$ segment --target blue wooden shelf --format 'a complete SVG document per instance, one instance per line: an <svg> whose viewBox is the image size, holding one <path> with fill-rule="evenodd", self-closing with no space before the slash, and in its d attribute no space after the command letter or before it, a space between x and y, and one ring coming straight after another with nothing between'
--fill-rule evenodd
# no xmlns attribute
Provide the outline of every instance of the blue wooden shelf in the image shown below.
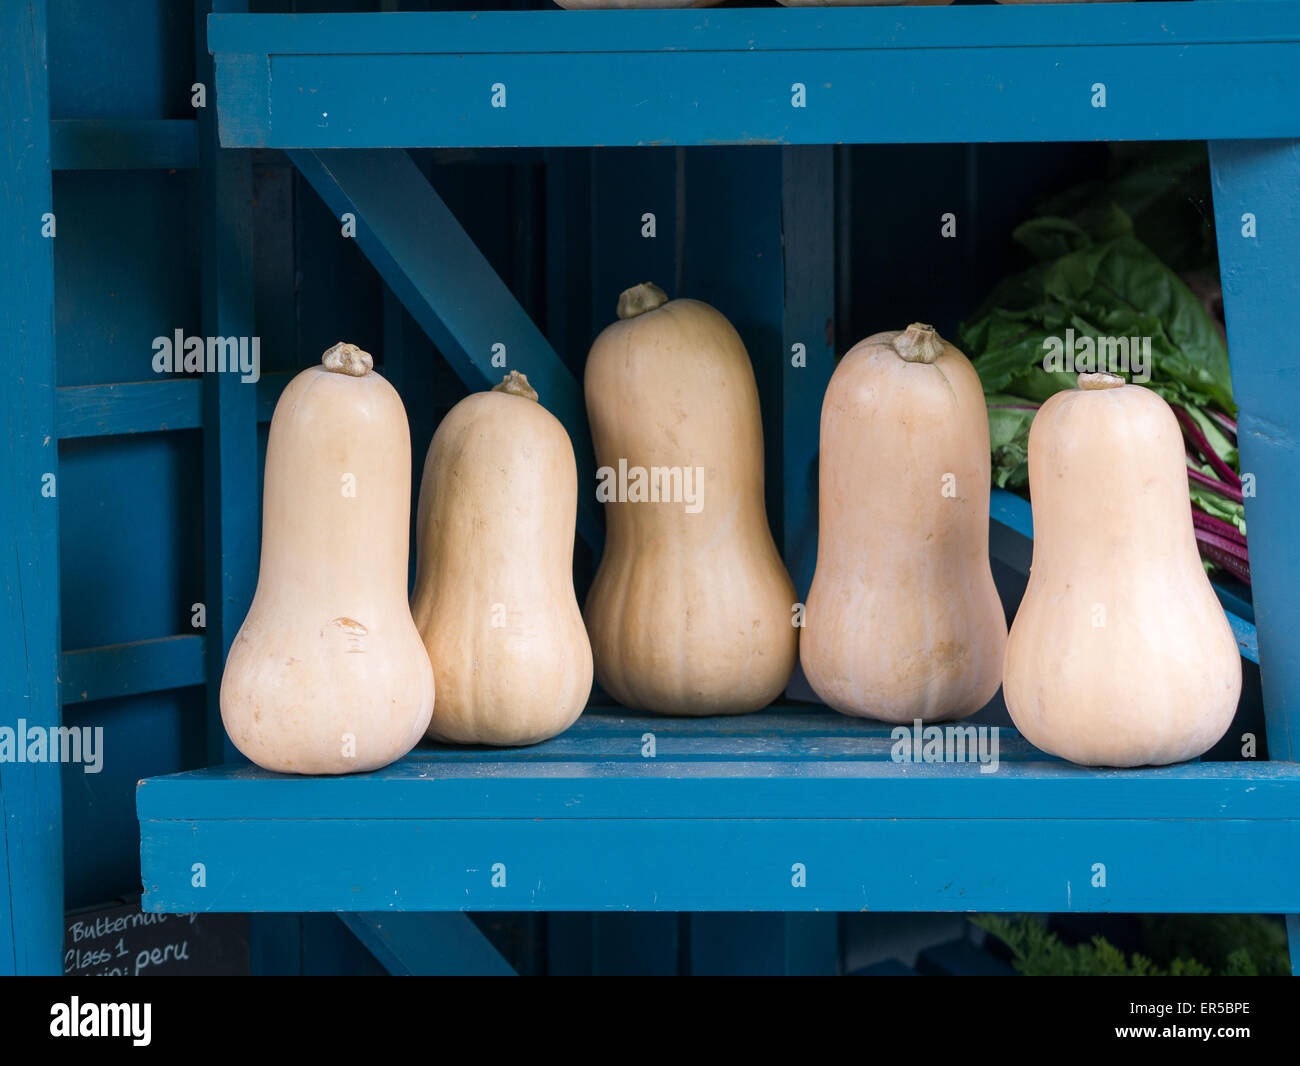
<svg viewBox="0 0 1300 1066"><path fill-rule="evenodd" d="M1040 5L944 7L563 12L559 11L210 16L208 42L215 60L221 143L227 147L311 148L720 144L792 144L1246 138L1300 135L1300 72L1292 45L1300 39L1300 4L1292 0L1243 0L1235 3Z"/></svg>
<svg viewBox="0 0 1300 1066"><path fill-rule="evenodd" d="M423 747L384 771L340 778L296 778L234 764L143 781L138 789L145 909L154 911L401 910L943 910L1280 912L1300 910L1300 765L1279 763L1201 763L1137 771L1086 770L1046 758L1009 730L1000 737L1000 767L990 774L973 765L895 763L888 727L811 708L778 708L733 719L672 719L592 709L565 735L532 749L505 751ZM643 756L649 733L656 739L655 758ZM801 863L807 887L794 886Z"/></svg>

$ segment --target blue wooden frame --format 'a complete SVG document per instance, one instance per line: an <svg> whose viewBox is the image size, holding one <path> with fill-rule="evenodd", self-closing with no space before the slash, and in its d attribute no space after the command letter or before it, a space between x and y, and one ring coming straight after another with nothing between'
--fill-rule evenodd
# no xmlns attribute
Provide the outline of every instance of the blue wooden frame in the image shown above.
<svg viewBox="0 0 1300 1066"><path fill-rule="evenodd" d="M483 12L217 17L210 22L209 41L216 56L223 146L231 147L334 148L438 146L890 143L1071 140L1254 138L1294 135L1294 103L1300 94L1293 44L1300 40L1300 8L1291 0L1240 0L1231 4L986 5L945 8L724 9L703 11ZM807 107L792 107L794 83L805 85ZM506 86L506 107L492 107L492 86ZM1091 104L1096 83L1106 85L1106 107Z"/></svg>
<svg viewBox="0 0 1300 1066"><path fill-rule="evenodd" d="M306 862L305 847L366 856L342 871L318 870L290 905L332 907L345 899L400 908L881 909L1300 910L1296 811L1300 770L1294 763L1296 668L1289 649L1256 634L1248 606L1223 595L1244 657L1263 661L1271 764L1204 764L1120 774L1016 760L991 783L961 768L899 767L882 761L883 734L806 712L794 719L770 712L729 727L619 717L629 712L591 712L566 736L519 756L419 752L386 772L341 782L282 782L255 770L203 772L148 783L140 792L148 907L285 906L265 879L229 881L218 899L188 890L181 857L196 846L232 865L251 852L269 862ZM338 148L408 145L715 143L1300 136L1293 44L1300 39L1300 3L822 11L637 12L554 17L545 13L213 19L224 145ZM1243 468L1282 486L1299 474L1284 412L1257 416L1296 394L1275 386L1296 364L1265 344L1264 329L1292 336L1276 312L1296 273L1285 252L1295 230L1296 142L1261 147L1247 141L1213 145L1221 256L1243 433ZM819 250L828 247L828 149L786 149L781 210L786 241L783 347L806 343L807 374L782 361L780 537L802 589L812 570L815 497L807 491L820 398L832 368L830 276ZM1281 490L1248 500L1261 622L1293 629L1297 575L1281 544L1292 507ZM808 114L791 115L788 71L811 56L843 96L820 95ZM484 853L521 854L526 874L517 892L479 882ZM435 839L443 875L412 878L383 858ZM991 514L1015 538L1033 536L1024 502L995 494ZM476 85L490 70L523 104L508 116L491 114ZM1235 215L1253 208L1274 227L1256 243L1229 242ZM1065 868L1105 852L1121 882L1074 881ZM793 895L787 870L796 850L832 872ZM1189 73L1189 49L1233 73L1207 95ZM578 52L602 93L578 107L589 86L553 77ZM635 756L640 730L685 747L647 762ZM868 859L884 849L919 855L900 880ZM1084 75L1107 84L1105 110L1079 99ZM828 733L849 746L840 764L824 762ZM868 106L882 84L897 89L887 109ZM469 806L493 817L466 823ZM314 821L333 802L341 817ZM942 48L942 77L930 75Z"/></svg>
<svg viewBox="0 0 1300 1066"><path fill-rule="evenodd" d="M55 415L53 237L42 233L52 213L45 0L0 5L0 125L3 130L5 195L0 208L0 333L7 350L0 371L0 402L4 407L8 455L0 497L0 528L13 532L14 544L0 563L6 595L0 622L0 683L3 687L3 724L13 727L21 718L32 728L59 726L59 652L58 460ZM0 896L0 974L62 972L63 858L59 764L0 762L0 866L6 874Z"/></svg>
<svg viewBox="0 0 1300 1066"><path fill-rule="evenodd" d="M67 702L207 682L210 756L217 765L230 754L216 708L218 669L252 593L258 524L256 436L288 374L258 383L159 381L55 389L50 244L36 237L54 169L198 167L204 234L204 331L212 335L253 334L247 154L224 147L286 147L330 206L357 208L368 253L414 318L449 354L482 375L483 311L445 298L449 279L485 276L472 247L453 241L449 269L403 246L382 180L405 174L403 147L781 143L783 231L782 408L764 412L770 447L780 438L779 535L801 590L812 573L815 499L807 490L816 416L832 362L829 188L833 142L1210 138L1235 389L1242 408L1242 468L1257 475L1260 494L1248 500L1259 636L1244 615L1233 621L1245 657L1261 661L1271 764L1205 764L1117 775L1032 759L1009 737L1001 775L891 764L882 731L815 712L771 711L725 728L598 710L559 740L524 753L420 752L385 772L337 781L291 781L235 764L147 782L138 793L147 906L153 909L615 908L805 910L815 908L1299 911L1300 665L1294 646L1300 573L1284 542L1296 510L1286 491L1300 476L1294 437L1295 349L1271 338L1297 336L1298 142L1300 135L1300 2L969 7L941 9L250 16L219 0L199 66L217 99L196 121L21 121L48 114L44 2L25 0L0 14L0 100L15 181L4 212L5 331L22 343L3 371L12 461L0 515L19 540L6 569L8 655L5 705L34 723L58 724L61 673ZM203 427L208 544L208 633L59 653L57 510L30 488L32 479L57 470L57 439ZM58 778L48 767L0 766L1 846L10 874L0 906L0 972L58 972L62 922ZM521 328L576 443L586 441L575 382L506 296L493 305ZM447 958L412 951L433 927L411 915L415 937L382 932L384 919L353 914L347 924L396 970L438 968ZM868 858L898 848L921 850L913 883ZM472 880L492 851L514 855L505 887ZM1076 890L1075 867L1107 862L1110 885ZM193 861L228 874L198 891L188 884ZM791 852L816 873L801 891L788 884ZM428 854L443 864L433 871L394 864L397 855ZM417 185L425 226L437 221L438 198ZM317 848L352 856L342 867L312 864ZM807 374L788 364L793 344L806 344ZM660 738L655 761L639 755L645 731ZM1258 218L1257 237L1237 239L1243 214ZM1294 964L1300 967L1300 921L1289 917ZM791 83L803 80L809 106L792 108ZM493 83L506 84L510 106L491 108ZM1091 106L1093 83L1107 84L1107 107ZM583 534L598 545L599 525L586 513ZM449 212L430 232L456 236ZM461 921L446 935L477 943Z"/></svg>
<svg viewBox="0 0 1300 1066"><path fill-rule="evenodd" d="M246 765L146 780L138 791L147 910L608 910L902 911L1281 912L1300 904L1300 767L1292 763L1196 763L1137 772L1088 770L1045 758L1019 737L1003 735L1000 770L985 775L975 765L895 764L890 728L804 707L777 708L736 719L668 719L613 710L590 710L563 736L531 749L496 752L425 747L383 771L344 778L295 779ZM194 862L207 866L207 887L192 886ZM646 735L658 741L654 758L643 755ZM793 883L796 863L806 870L806 886Z"/></svg>

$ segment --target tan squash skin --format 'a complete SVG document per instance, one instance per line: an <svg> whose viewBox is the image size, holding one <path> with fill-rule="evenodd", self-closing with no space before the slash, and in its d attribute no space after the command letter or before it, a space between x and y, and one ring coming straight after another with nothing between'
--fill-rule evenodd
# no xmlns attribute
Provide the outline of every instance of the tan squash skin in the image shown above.
<svg viewBox="0 0 1300 1066"><path fill-rule="evenodd" d="M263 768L288 773L336 774L377 769L403 756L418 742L428 724L434 701L433 673L406 603L409 542L410 440L405 411L395 389L371 368L371 356L350 345L337 345L324 355L323 365L304 370L291 381L279 399L271 425L264 480L263 533L258 582L253 602L228 656L219 696L223 720L233 744ZM345 474L354 477L355 496L344 496Z"/></svg>
<svg viewBox="0 0 1300 1066"><path fill-rule="evenodd" d="M812 688L828 705L845 714L903 723L961 718L982 708L998 690L1008 626L992 578L988 554L990 458L986 407L979 378L964 354L918 323L907 330L877 334L857 344L835 369L824 400L821 420L818 557L800 640L800 661Z"/></svg>
<svg viewBox="0 0 1300 1066"><path fill-rule="evenodd" d="M412 611L437 677L438 699L428 736L462 744L529 745L562 733L580 716L590 694L593 672L591 649L573 587L572 568L577 500L577 476L573 447L561 423L541 406L524 376L513 371L497 389L466 396L443 418L429 448L420 493L417 529L418 564Z"/></svg>
<svg viewBox="0 0 1300 1066"><path fill-rule="evenodd" d="M1157 394L1108 375L1080 375L1081 388L1055 394L1037 412L1029 436L1029 474L1035 532L1030 580L1011 630L1004 666L1004 696L1015 726L1037 747L1077 763L1121 767L1179 762L1202 754L1221 738L1232 722L1241 690L1241 665L1237 644L1200 561L1191 518L1183 439L1173 412Z"/></svg>
<svg viewBox="0 0 1300 1066"><path fill-rule="evenodd" d="M593 344L585 368L586 401L598 465L616 468L621 457L632 467L704 467L702 509L689 514L681 502L605 502L608 536L584 611L593 647L597 681L620 703L631 708L681 715L741 714L761 708L780 694L791 676L797 655L797 633L791 621L795 594L768 527L763 494L763 444L757 387L745 347L728 320L705 303L683 299L661 304L663 292L651 286L636 286L620 299L620 316L651 308L608 326Z"/></svg>

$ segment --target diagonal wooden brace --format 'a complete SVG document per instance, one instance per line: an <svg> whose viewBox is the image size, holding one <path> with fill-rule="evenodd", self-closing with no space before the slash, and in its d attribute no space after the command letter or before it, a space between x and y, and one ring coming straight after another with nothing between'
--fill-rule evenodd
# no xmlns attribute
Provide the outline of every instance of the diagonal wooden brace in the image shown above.
<svg viewBox="0 0 1300 1066"><path fill-rule="evenodd" d="M604 539L594 494L582 489L591 485L595 467L581 386L510 292L406 151L399 149L331 150L290 150L290 158L337 217L350 212L355 216L357 245L467 386L475 391L496 384L509 368L525 373L544 404L564 425L573 443L579 478L577 533L597 551ZM506 366L492 364L504 345Z"/></svg>

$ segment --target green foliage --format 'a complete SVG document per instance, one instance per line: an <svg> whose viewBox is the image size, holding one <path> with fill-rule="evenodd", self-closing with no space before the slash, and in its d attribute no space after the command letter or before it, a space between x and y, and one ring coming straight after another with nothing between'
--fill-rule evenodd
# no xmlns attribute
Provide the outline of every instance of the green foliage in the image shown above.
<svg viewBox="0 0 1300 1066"><path fill-rule="evenodd" d="M1075 373L1045 367L1045 358L1073 331L1077 356L1084 338L1092 338L1094 356L1102 339L1150 338L1150 390L1186 410L1227 466L1238 469L1236 446L1204 412L1207 408L1235 414L1226 346L1215 321L1178 272L1192 270L1211 276L1216 272L1207 162L1203 145L1169 145L1148 156L1115 150L1109 174L1083 182L1039 205L1039 215L1017 226L1012 237L1033 259L1030 267L999 282L981 308L960 328L961 341L982 380L989 412L993 484L1022 492L1027 488L1027 441L1035 408L1058 391L1075 387ZM1244 506L1196 484L1189 492L1200 510L1245 530ZM1201 472L1217 477L1207 463Z"/></svg>
<svg viewBox="0 0 1300 1066"><path fill-rule="evenodd" d="M1287 976L1290 971L1288 946L1285 925L1281 919L1269 916L1241 915L1154 915L1144 917L1142 923L1144 945L1157 958L1180 954L1193 954L1219 974L1237 976Z"/></svg>
<svg viewBox="0 0 1300 1066"><path fill-rule="evenodd" d="M1260 916L1152 916L1143 919L1144 946L1150 955L1135 953L1129 956L1100 936L1094 936L1089 943L1065 944L1036 916L975 915L970 921L1007 945L1013 954L1012 964L1019 974L1035 976L1281 976L1289 972L1285 929L1277 919Z"/></svg>

